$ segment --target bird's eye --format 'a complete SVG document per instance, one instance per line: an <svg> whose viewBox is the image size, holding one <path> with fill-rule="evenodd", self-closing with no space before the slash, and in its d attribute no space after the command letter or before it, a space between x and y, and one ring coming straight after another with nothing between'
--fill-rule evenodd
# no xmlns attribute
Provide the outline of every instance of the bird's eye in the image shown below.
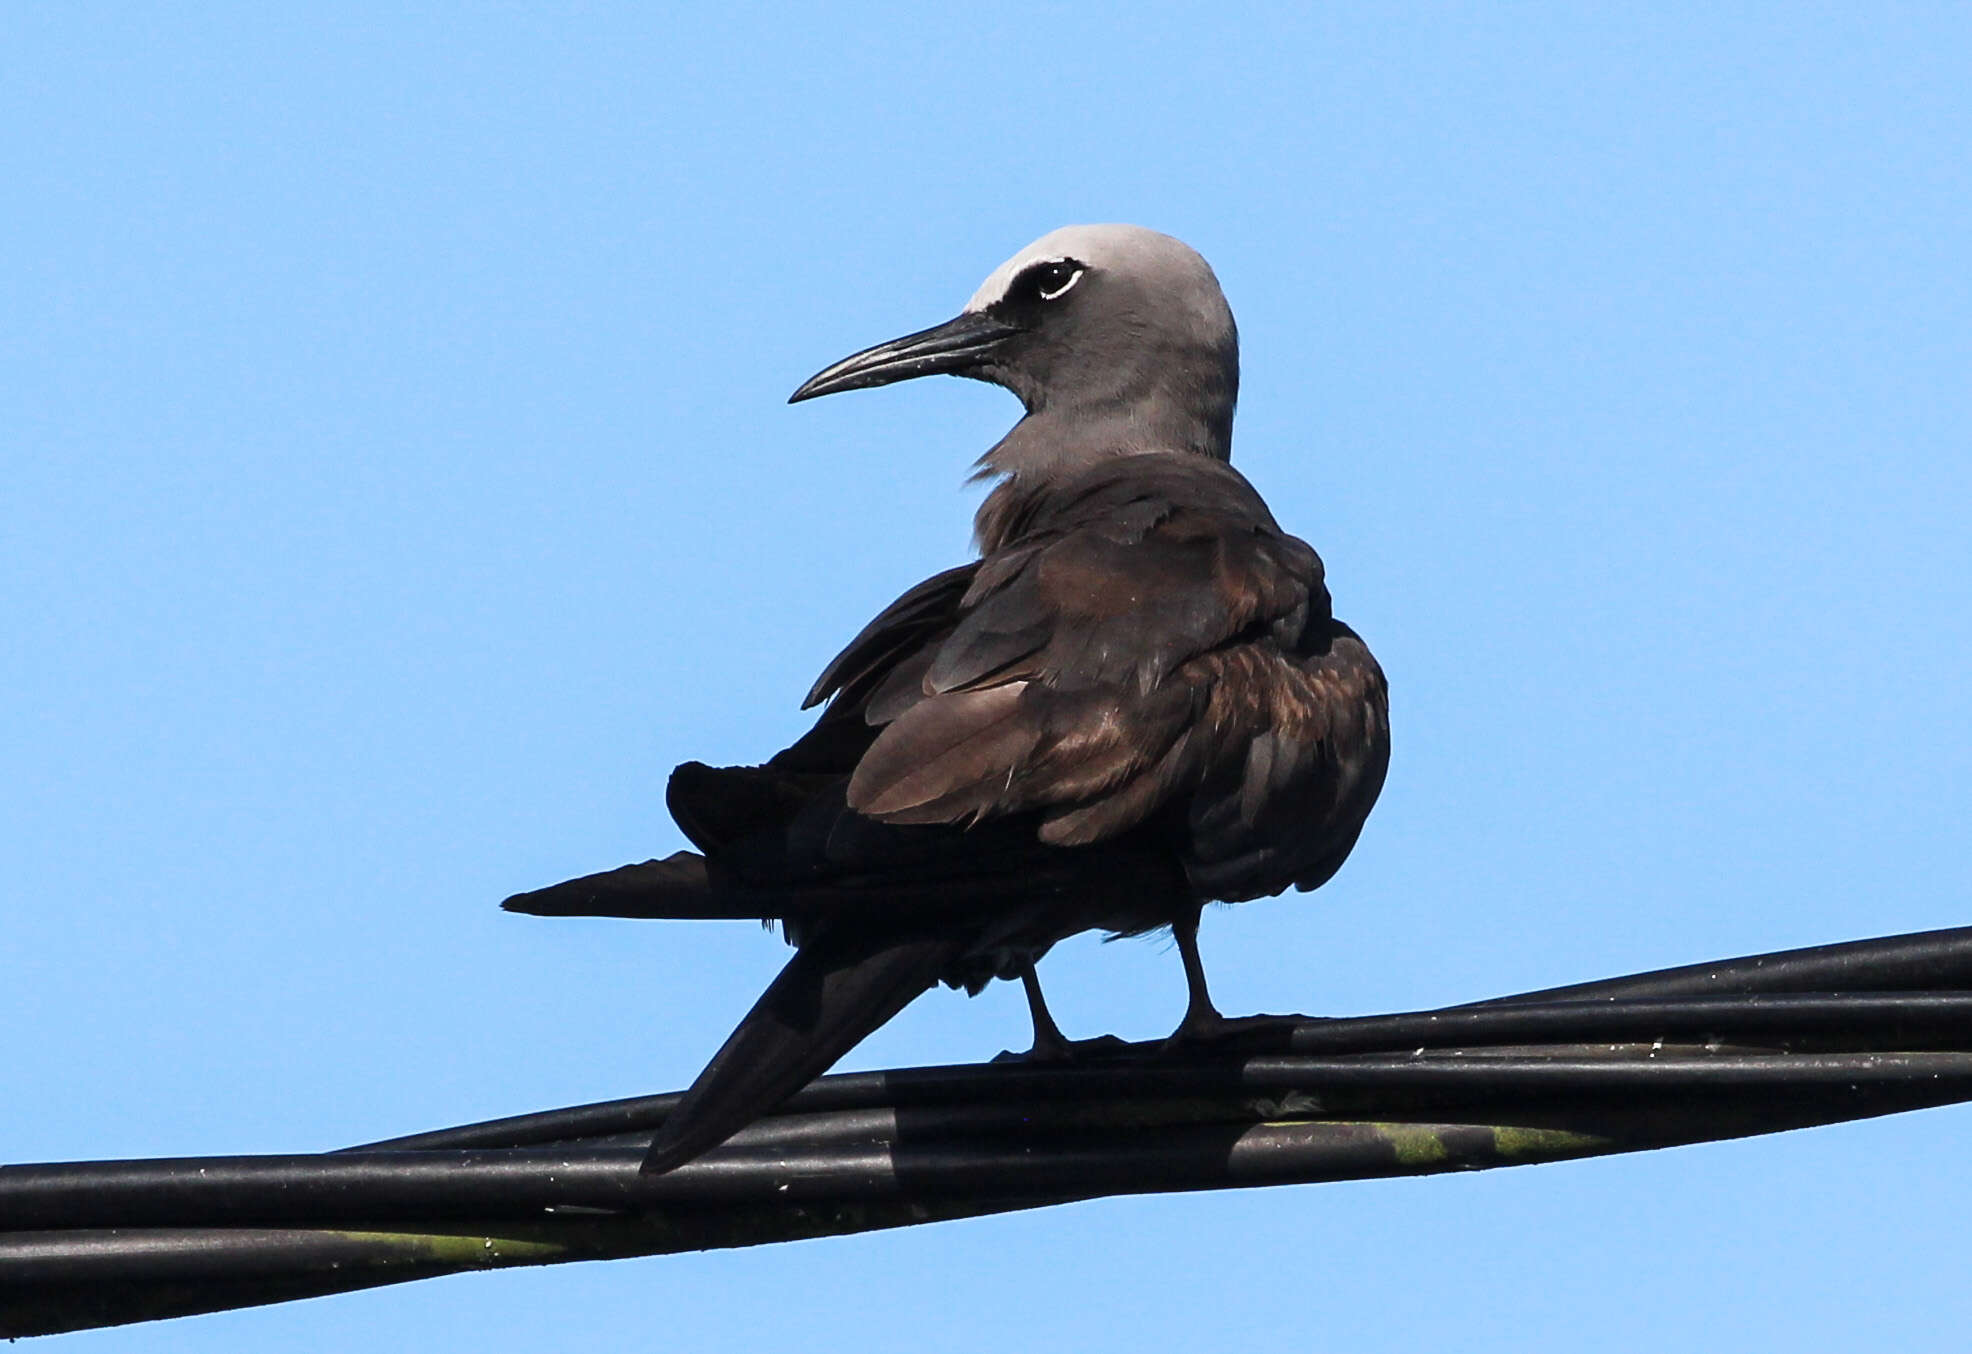
<svg viewBox="0 0 1972 1354"><path fill-rule="evenodd" d="M1082 265L1071 260L1062 260L1042 264L1030 271L1029 278L1039 299L1045 301L1057 300L1075 286L1085 271Z"/></svg>

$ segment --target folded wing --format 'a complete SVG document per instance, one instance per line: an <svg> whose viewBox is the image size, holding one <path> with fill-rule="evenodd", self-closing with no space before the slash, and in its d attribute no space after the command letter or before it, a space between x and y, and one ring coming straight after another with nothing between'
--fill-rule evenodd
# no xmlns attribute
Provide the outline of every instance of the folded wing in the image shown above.
<svg viewBox="0 0 1972 1354"><path fill-rule="evenodd" d="M1034 814L1040 840L1057 846L1089 846L1165 815L1184 842L1188 868L1213 897L1249 897L1324 880L1348 849L1381 784L1388 751L1384 679L1358 638L1332 619L1319 557L1304 543L1280 530L1257 495L1230 466L1196 457L1138 456L1107 461L1052 493L1007 543L974 565L929 579L888 609L826 671L811 697L836 696L817 731L783 756L797 760L827 737L854 757L846 804L866 817L897 825L953 824Z"/></svg>

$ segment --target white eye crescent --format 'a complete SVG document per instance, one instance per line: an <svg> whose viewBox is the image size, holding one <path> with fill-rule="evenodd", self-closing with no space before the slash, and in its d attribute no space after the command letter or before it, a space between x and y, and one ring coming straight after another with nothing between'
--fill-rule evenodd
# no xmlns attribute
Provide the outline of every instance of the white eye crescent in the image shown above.
<svg viewBox="0 0 1972 1354"><path fill-rule="evenodd" d="M1084 274L1085 268L1072 262L1065 261L1045 265L1036 272L1037 296L1044 301L1052 301L1058 299L1074 287Z"/></svg>

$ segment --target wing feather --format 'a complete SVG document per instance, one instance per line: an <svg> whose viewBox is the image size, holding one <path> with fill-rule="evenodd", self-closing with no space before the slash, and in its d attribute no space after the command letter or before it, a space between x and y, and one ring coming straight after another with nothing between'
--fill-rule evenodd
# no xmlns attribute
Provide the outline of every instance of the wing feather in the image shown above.
<svg viewBox="0 0 1972 1354"><path fill-rule="evenodd" d="M1383 677L1354 634L1333 621L1319 556L1303 542L1280 531L1256 493L1231 467L1192 456L1144 455L1106 462L1024 510L1022 535L972 565L944 572L907 592L875 619L821 675L810 698L835 697L822 723L849 721L869 729L846 790L847 807L878 823L959 825L1034 813L1042 842L1079 847L1115 838L1169 808L1189 827L1187 867L1206 896L1255 896L1334 868L1374 800L1388 755Z"/></svg>

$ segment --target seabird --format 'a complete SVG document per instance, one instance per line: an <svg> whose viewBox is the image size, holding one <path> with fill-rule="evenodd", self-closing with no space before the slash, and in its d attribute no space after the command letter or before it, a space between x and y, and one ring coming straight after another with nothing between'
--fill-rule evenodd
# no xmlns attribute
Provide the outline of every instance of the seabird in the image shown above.
<svg viewBox="0 0 1972 1354"><path fill-rule="evenodd" d="M1055 942L1092 928L1124 936L1171 928L1188 978L1189 1004L1173 1040L1196 1039L1226 1028L1208 993L1196 939L1202 905L1318 888L1351 852L1384 781L1389 753L1386 680L1362 639L1333 615L1317 552L1279 527L1260 496L1229 462L1238 373L1235 321L1208 263L1180 240L1136 226L1098 225L1054 230L994 270L956 319L843 358L798 387L790 402L942 372L995 383L1017 395L1026 414L979 462L994 485L975 517L979 558L926 579L885 609L822 672L803 705L828 704L809 733L759 767L678 766L666 803L696 850L509 898L507 909L543 915L755 918L780 927L796 953L662 1124L642 1168L659 1173L695 1158L780 1103L939 981L975 993L995 977L1022 981L1035 1025L1034 1057L1070 1055L1041 995L1034 965Z"/></svg>

